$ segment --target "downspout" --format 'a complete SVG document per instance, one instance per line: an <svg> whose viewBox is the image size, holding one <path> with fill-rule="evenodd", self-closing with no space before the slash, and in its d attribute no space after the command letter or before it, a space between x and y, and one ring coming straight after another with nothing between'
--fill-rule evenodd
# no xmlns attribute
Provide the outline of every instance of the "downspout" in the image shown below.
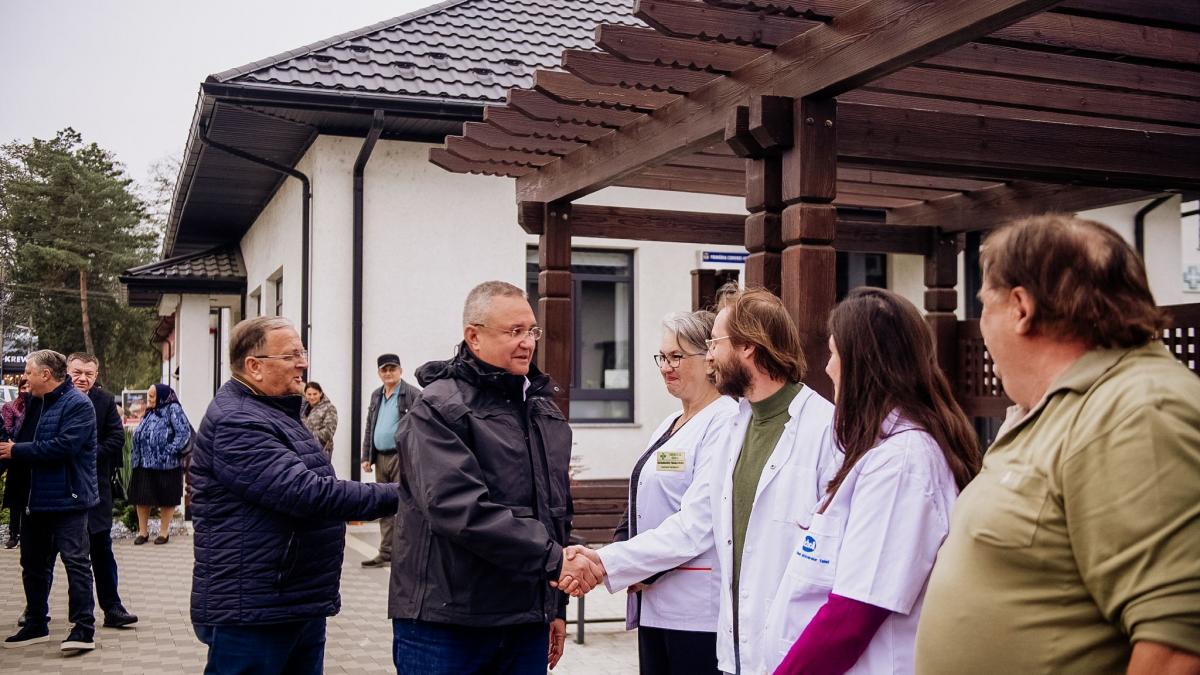
<svg viewBox="0 0 1200 675"><path fill-rule="evenodd" d="M351 480L361 480L360 462L362 443L363 331L364 241L364 174L366 166L383 129L385 115L382 110L375 109L371 125L353 167L353 228L352 301L351 430Z"/></svg>
<svg viewBox="0 0 1200 675"><path fill-rule="evenodd" d="M203 144L294 178L302 183L302 255L301 278L301 304L300 333L303 344L311 350L310 335L309 304L310 289L311 205L312 198L311 183L307 175L295 169L213 140L208 135L208 128L204 127L199 137Z"/></svg>
<svg viewBox="0 0 1200 675"><path fill-rule="evenodd" d="M1165 195L1154 199L1137 211L1134 217L1134 228L1135 248L1139 256L1144 260L1145 256L1145 217L1171 198L1171 195Z"/></svg>

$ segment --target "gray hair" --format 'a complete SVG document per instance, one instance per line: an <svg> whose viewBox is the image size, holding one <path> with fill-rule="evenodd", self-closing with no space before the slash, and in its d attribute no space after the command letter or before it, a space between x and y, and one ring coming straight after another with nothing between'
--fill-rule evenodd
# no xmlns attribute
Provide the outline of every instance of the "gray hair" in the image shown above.
<svg viewBox="0 0 1200 675"><path fill-rule="evenodd" d="M245 359L265 347L268 334L273 331L283 329L295 330L295 326L289 319L279 316L263 316L241 321L232 328L229 337L229 352L231 369L235 372L239 373L243 372Z"/></svg>
<svg viewBox="0 0 1200 675"><path fill-rule="evenodd" d="M463 315L463 326L480 325L484 323L492 301L496 297L518 297L525 298L526 294L522 289L508 282L494 280L481 283L470 291L464 304Z"/></svg>
<svg viewBox="0 0 1200 675"><path fill-rule="evenodd" d="M48 350L40 350L29 353L26 357L26 362L33 365L36 369L49 369L52 379L59 381L64 381L67 377L67 360L65 356L58 351Z"/></svg>
<svg viewBox="0 0 1200 675"><path fill-rule="evenodd" d="M705 309L693 312L678 312L669 314L662 320L662 325L665 330L674 334L682 347L690 348L702 352L706 350L706 340L710 338L715 320L715 314Z"/></svg>

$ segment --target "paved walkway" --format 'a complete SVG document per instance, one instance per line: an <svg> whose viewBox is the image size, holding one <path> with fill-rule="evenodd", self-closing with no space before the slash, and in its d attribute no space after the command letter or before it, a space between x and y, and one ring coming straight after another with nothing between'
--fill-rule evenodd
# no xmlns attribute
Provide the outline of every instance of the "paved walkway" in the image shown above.
<svg viewBox="0 0 1200 675"><path fill-rule="evenodd" d="M188 615L192 562L192 538L175 534L166 546L145 545L134 547L129 539L116 542L114 547L120 571L120 589L125 605L141 619L133 630L98 629L96 651L78 656L63 657L58 646L68 631L65 571L59 562L51 602L51 642L12 650L0 648L0 673L19 673L23 675L58 675L107 673L165 675L201 672L207 648L195 638ZM347 540L346 559L342 577L342 612L328 622L326 673L391 673L391 632L386 616L388 569L362 569L359 562L374 555L379 534L375 524L354 527ZM637 673L636 637L617 623L587 624L587 644L575 645L571 626L565 656L553 673L567 675ZM0 631L6 637L16 631L15 623L24 606L19 569L19 550L0 549ZM599 589L588 598L589 618L623 616L624 598Z"/></svg>

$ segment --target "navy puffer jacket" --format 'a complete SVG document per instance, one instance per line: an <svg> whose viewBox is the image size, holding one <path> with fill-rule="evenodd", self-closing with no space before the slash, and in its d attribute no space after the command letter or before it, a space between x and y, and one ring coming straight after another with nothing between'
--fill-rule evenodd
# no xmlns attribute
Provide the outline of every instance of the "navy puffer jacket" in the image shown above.
<svg viewBox="0 0 1200 675"><path fill-rule="evenodd" d="M338 480L319 444L299 419L301 396L271 397L256 394L238 380L230 380L219 390L200 425L189 475L195 536L191 618L195 624L211 625L279 623L331 616L340 610L339 584L344 552L345 520L367 520L396 513L398 496L396 484L368 484Z"/></svg>
<svg viewBox="0 0 1200 675"><path fill-rule="evenodd" d="M43 406L32 442L14 444L13 457L27 464L31 470L31 484L28 508L29 512L63 512L88 509L96 505L99 500L96 472L96 418L92 403L85 395L76 390L70 381L66 381L43 398Z"/></svg>

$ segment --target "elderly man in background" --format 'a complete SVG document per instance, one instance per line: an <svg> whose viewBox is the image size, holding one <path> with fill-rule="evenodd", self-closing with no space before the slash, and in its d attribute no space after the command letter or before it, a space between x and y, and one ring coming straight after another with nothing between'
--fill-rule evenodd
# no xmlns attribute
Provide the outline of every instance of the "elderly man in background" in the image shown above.
<svg viewBox="0 0 1200 675"><path fill-rule="evenodd" d="M25 626L4 641L4 647L16 647L48 641L48 598L56 551L62 558L68 577L69 620L74 627L60 646L63 652L94 650L95 621L88 530L88 511L99 502L96 474L96 418L92 403L67 380L67 360L62 354L49 350L31 352L26 358L26 374L35 411L29 411L16 442L0 442L0 460L15 458L31 466L31 482L27 513L20 542L22 578L26 600Z"/></svg>
<svg viewBox="0 0 1200 675"><path fill-rule="evenodd" d="M1150 292L1141 258L1119 235L1101 224L1066 216L1041 216L1007 226L989 235L982 252L983 278L980 328L1006 393L1015 402L976 479L962 493L930 579L917 639L917 671L923 673L1200 673L1200 380L1172 357L1158 339L1165 321Z"/></svg>
<svg viewBox="0 0 1200 675"><path fill-rule="evenodd" d="M367 415L367 420L362 447L362 471L370 474L373 466L377 466L376 483L398 483L400 479L400 470L397 452L397 431L400 421L420 397L420 389L401 379L403 371L399 357L395 354L387 353L379 356L377 360L378 372L382 385L372 393ZM381 542L376 556L361 563L363 567L380 567L390 563L395 518L380 519Z"/></svg>
<svg viewBox="0 0 1200 675"><path fill-rule="evenodd" d="M114 628L126 627L137 623L138 617L125 610L118 592L118 568L112 549L111 533L113 504L112 497L112 476L114 469L122 465L125 437L124 428L113 397L97 384L100 365L99 359L92 354L77 352L68 357L68 375L76 389L88 397L96 413L97 435L96 471L99 501L88 513L89 546L96 591L96 599L104 615L103 626Z"/></svg>
<svg viewBox="0 0 1200 675"><path fill-rule="evenodd" d="M240 322L231 330L229 344L232 379L221 387L200 425L190 473L195 541L191 615L198 638L209 647L206 673L322 673L327 619L341 610L339 589L346 534L345 520L371 519L395 513L398 499L395 485L339 481L321 446L299 419L308 355L291 321L280 317L261 317Z"/></svg>
<svg viewBox="0 0 1200 675"><path fill-rule="evenodd" d="M571 428L552 398L558 387L531 362L541 331L522 289L501 281L481 283L468 294L463 313L463 341L451 360L427 363L416 372L423 396L400 423L401 499L389 594L389 615L393 620L393 651L397 674L541 673L558 662L565 638L566 595L548 586L558 578L570 529L571 507L568 470L571 451Z"/></svg>

